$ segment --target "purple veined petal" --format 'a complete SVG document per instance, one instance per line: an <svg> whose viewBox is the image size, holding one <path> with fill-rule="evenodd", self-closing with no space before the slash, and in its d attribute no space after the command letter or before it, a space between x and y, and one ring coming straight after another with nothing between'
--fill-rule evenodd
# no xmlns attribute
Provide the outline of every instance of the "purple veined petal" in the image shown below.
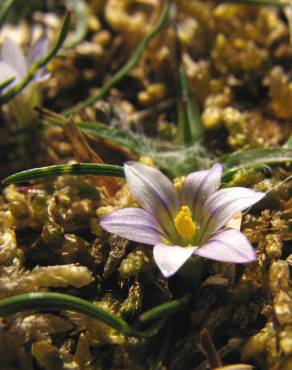
<svg viewBox="0 0 292 370"><path fill-rule="evenodd" d="M188 205L193 212L193 217L197 222L201 223L202 207L206 199L212 194L218 190L220 183L222 175L223 167L221 164L215 164L210 170L204 171L200 171L189 174L186 178L183 185L181 197L182 197L182 203Z"/></svg>
<svg viewBox="0 0 292 370"><path fill-rule="evenodd" d="M13 82L4 89L0 91L2 92L2 93L9 89L14 85L19 82L20 78L17 72L11 66L4 62L0 61L0 84L4 83L4 82L13 77L15 77L14 78Z"/></svg>
<svg viewBox="0 0 292 370"><path fill-rule="evenodd" d="M171 245L167 245L163 243L155 244L153 251L154 259L156 263L163 275L167 278L171 276L176 273L191 256L198 247L183 247Z"/></svg>
<svg viewBox="0 0 292 370"><path fill-rule="evenodd" d="M203 207L203 221L201 231L201 242L207 241L208 237L220 229L239 212L240 212L250 207L262 199L266 195L264 193L241 187L233 187L235 188L223 189L218 191L208 198Z"/></svg>
<svg viewBox="0 0 292 370"><path fill-rule="evenodd" d="M26 59L20 47L11 39L7 37L5 37L1 47L1 50L0 59L4 62L8 64L14 69L16 70L21 80L24 76L25 76L28 70L28 67Z"/></svg>
<svg viewBox="0 0 292 370"><path fill-rule="evenodd" d="M106 215L101 218L100 222L100 226L104 229L109 232L117 235L126 239L132 240L137 242L154 245L162 241L166 237L161 230L159 226L153 216L148 212L142 209L138 208L125 208L113 212Z"/></svg>
<svg viewBox="0 0 292 370"><path fill-rule="evenodd" d="M35 43L32 44L29 50L27 57L28 64L30 65L38 60L42 58L47 54L49 45L48 38L45 36L40 37Z"/></svg>
<svg viewBox="0 0 292 370"><path fill-rule="evenodd" d="M256 254L252 246L246 237L240 232L236 230L232 229L225 229L215 234L201 247L195 250L194 254L203 257L215 260L224 262L239 263L247 263L252 262L256 260Z"/></svg>
<svg viewBox="0 0 292 370"><path fill-rule="evenodd" d="M133 196L145 210L151 213L157 220L167 235L171 236L174 238L178 236L173 222L173 219L177 214L179 210L179 202L177 193L171 181L157 169L135 162L127 162L124 166L126 178L129 189Z"/></svg>
<svg viewBox="0 0 292 370"><path fill-rule="evenodd" d="M48 38L44 35L38 40L33 44L31 46L29 52L27 56L27 60L28 66L30 66L34 63L42 58L48 53L49 47L49 42ZM36 80L43 80L49 77L49 73L47 72L46 68L41 68L43 69L39 70L35 77Z"/></svg>

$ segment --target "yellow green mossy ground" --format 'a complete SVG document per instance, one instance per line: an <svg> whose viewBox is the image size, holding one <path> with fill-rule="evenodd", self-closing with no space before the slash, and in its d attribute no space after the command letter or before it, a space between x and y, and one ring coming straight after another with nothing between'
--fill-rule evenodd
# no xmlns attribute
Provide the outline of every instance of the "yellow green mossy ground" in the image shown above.
<svg viewBox="0 0 292 370"><path fill-rule="evenodd" d="M0 84L9 83L0 93L0 180L17 172L37 167L79 163L122 165L127 161L136 161L159 168L179 187L185 176L194 171L207 170L217 161L225 165L221 187L241 186L268 193L264 199L242 214L241 230L257 251L257 262L245 265L226 264L196 257L174 276L166 280L155 264L151 246L131 241L105 232L99 225L100 217L114 210L139 206L126 185L121 168L97 176L78 167L69 175L63 170L50 177L32 175L31 181L0 185L0 370L172 370L237 369L288 370L292 368L292 296L290 270L292 262L292 203L291 199L292 127L292 22L291 9L284 1L261 1L153 0L54 0L40 1L3 0L0 7L0 62L4 62L2 45L7 36L27 55L35 41L44 36L48 39L49 51L57 45L56 53L49 56L46 66L47 78L37 79L37 72L44 68L30 63L32 76L25 89L4 77L4 66L0 63ZM56 302L46 306L29 304L29 310L23 310L23 300L11 314L5 310L5 298L31 293L59 293L83 299L101 310L101 320ZM196 224L187 213L189 239L194 237ZM14 57L11 66L20 60Z"/></svg>

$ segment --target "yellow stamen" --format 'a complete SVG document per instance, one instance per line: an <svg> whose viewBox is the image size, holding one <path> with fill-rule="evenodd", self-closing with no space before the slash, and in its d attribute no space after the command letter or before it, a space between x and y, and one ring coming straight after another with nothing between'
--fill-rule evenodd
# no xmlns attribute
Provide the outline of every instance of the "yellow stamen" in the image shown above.
<svg viewBox="0 0 292 370"><path fill-rule="evenodd" d="M178 233L184 241L189 242L192 240L196 232L197 228L197 227L194 221L193 221L191 212L188 206L184 205L183 205L174 220L175 226L177 230Z"/></svg>
<svg viewBox="0 0 292 370"><path fill-rule="evenodd" d="M174 179L174 186L177 191L180 191L183 185L185 178L185 176L181 176L183 177L178 177Z"/></svg>
<svg viewBox="0 0 292 370"><path fill-rule="evenodd" d="M152 158L147 156L140 156L139 158L139 162L143 164L151 167L155 167L155 165Z"/></svg>

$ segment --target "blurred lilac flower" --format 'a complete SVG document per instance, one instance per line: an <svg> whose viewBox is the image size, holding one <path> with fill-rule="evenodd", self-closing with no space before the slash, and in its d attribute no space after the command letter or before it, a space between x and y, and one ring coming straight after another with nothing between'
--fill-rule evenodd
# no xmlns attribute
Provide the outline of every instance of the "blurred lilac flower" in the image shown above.
<svg viewBox="0 0 292 370"><path fill-rule="evenodd" d="M264 193L241 187L218 190L222 174L223 165L215 164L210 170L194 172L174 185L169 179L158 170L136 162L129 162L124 166L126 179L130 192L143 208L127 208L118 210L106 215L101 218L100 225L107 231L133 241L154 245L154 260L165 277L169 277L178 271L192 254L224 262L241 263L253 262L256 258L255 251L246 237L239 231L227 226L228 222L240 212L256 203L264 197Z"/></svg>
<svg viewBox="0 0 292 370"><path fill-rule="evenodd" d="M31 45L27 56L25 56L22 50L11 38L5 37L0 49L0 84L4 82L10 78L14 78L13 82L5 89L9 90L12 86L17 84L25 77L29 70L32 64L38 60L46 55L48 51L48 39L45 37L40 38L38 41ZM46 78L48 76L45 67L37 72L34 80L38 80Z"/></svg>

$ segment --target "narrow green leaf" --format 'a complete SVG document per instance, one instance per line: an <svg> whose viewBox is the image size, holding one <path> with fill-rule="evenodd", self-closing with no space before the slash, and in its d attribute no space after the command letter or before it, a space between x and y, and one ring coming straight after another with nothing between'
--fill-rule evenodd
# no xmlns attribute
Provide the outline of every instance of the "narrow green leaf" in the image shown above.
<svg viewBox="0 0 292 370"><path fill-rule="evenodd" d="M185 147L175 147L171 144L153 139L152 140L130 131L125 131L111 127L102 123L88 122L78 122L78 127L81 131L92 135L98 138L104 139L129 149L134 153L136 153L142 156L148 156L153 158L154 162L171 177L183 176L193 171L207 169L215 162L207 151L201 144L197 143L191 146ZM172 165L176 162L176 166Z"/></svg>
<svg viewBox="0 0 292 370"><path fill-rule="evenodd" d="M189 296L185 296L182 298L161 304L147 311L140 315L139 320L142 322L146 322L154 320L161 317L166 317L164 316L169 315L181 310L186 306L189 300Z"/></svg>
<svg viewBox="0 0 292 370"><path fill-rule="evenodd" d="M86 36L86 34L88 29L87 22L87 13L88 11L86 3L84 0L71 0L72 6L72 11L74 11L76 15L77 21L76 29L74 34L72 38L71 38L65 43L64 47L67 49L73 48L78 45L81 41L83 41Z"/></svg>
<svg viewBox="0 0 292 370"><path fill-rule="evenodd" d="M70 14L71 13L67 13L64 20L60 33L55 44L52 48L47 55L32 64L28 72L24 78L7 92L0 97L0 105L4 104L13 98L23 90L35 77L39 69L43 67L55 56L62 46L69 31L70 19L71 19Z"/></svg>
<svg viewBox="0 0 292 370"><path fill-rule="evenodd" d="M0 300L0 317L4 317L12 314L29 310L72 310L99 320L126 335L129 336L144 338L149 338L154 336L159 332L166 322L166 318L164 318L155 325L144 331L139 331L132 327L127 322L90 302L83 299L62 293L40 292L30 293L17 295Z"/></svg>
<svg viewBox="0 0 292 370"><path fill-rule="evenodd" d="M179 97L179 100L177 104L177 122L178 132L180 143L184 144L185 145L189 145L190 141L190 136L188 119L185 104L186 106L186 101L183 101L182 97Z"/></svg>
<svg viewBox="0 0 292 370"><path fill-rule="evenodd" d="M148 156L153 158L154 162L171 177L183 176L193 171L207 169L213 164L214 160L207 151L201 144L197 143L187 147L175 147L169 143L158 141L154 139L150 140L142 135L128 131L127 132L116 128L111 127L102 123L88 122L78 122L78 127L81 131L92 135L98 138L104 139L129 149L134 153L136 153L142 156ZM172 165L176 162L176 166Z"/></svg>
<svg viewBox="0 0 292 370"><path fill-rule="evenodd" d="M5 184L13 184L26 182L32 180L36 180L38 181L63 175L71 175L84 176L88 175L99 176L105 176L124 177L124 171L123 167L118 166L114 165L103 164L81 163L79 164L74 164L56 165L32 169L16 173L6 178L2 182Z"/></svg>
<svg viewBox="0 0 292 370"><path fill-rule="evenodd" d="M289 5L288 1L270 0L219 0L218 2L225 3L240 3L254 5L261 5L274 6L280 8L284 8L288 5Z"/></svg>
<svg viewBox="0 0 292 370"><path fill-rule="evenodd" d="M148 138L144 135L139 134L131 131L127 131L116 128L100 122L92 122L82 121L77 123L78 128L83 132L91 135L99 139L103 139L131 150L134 153L145 155L149 152L149 153L156 150L169 150L172 146L172 144ZM68 122L68 118L51 111L41 108L35 108L41 115L42 123L44 127L51 124L63 126Z"/></svg>
<svg viewBox="0 0 292 370"><path fill-rule="evenodd" d="M72 310L92 317L101 321L126 335L132 335L136 336L136 332L123 320L87 301L73 296L59 293L43 293L32 293L17 295L0 300L0 316L6 316L15 313L30 310Z"/></svg>
<svg viewBox="0 0 292 370"><path fill-rule="evenodd" d="M137 134L130 131L124 131L107 125L102 123L92 122L81 122L77 124L79 129L83 132L93 135L94 137L104 139L122 146L129 149L135 153L142 153L144 148L147 144L147 140L144 136Z"/></svg>
<svg viewBox="0 0 292 370"><path fill-rule="evenodd" d="M15 1L16 0L6 0L4 4L0 7L0 27L2 26L5 21L6 18Z"/></svg>
<svg viewBox="0 0 292 370"><path fill-rule="evenodd" d="M203 132L204 134L203 126L200 115L198 104L194 95L193 94L188 82L188 80L184 69L182 65L180 65L179 69L180 95L178 105L178 129L181 140L183 144L187 145L191 145L203 139Z"/></svg>
<svg viewBox="0 0 292 370"><path fill-rule="evenodd" d="M270 165L282 163L292 162L292 149L288 148L257 148L240 152L236 152L224 158L218 160L224 163L224 175L223 180L237 171L241 169L248 168L255 168L259 166Z"/></svg>
<svg viewBox="0 0 292 370"><path fill-rule="evenodd" d="M171 0L165 0L164 5L160 17L158 21L151 32L144 37L135 50L133 54L126 64L112 76L112 77L100 90L97 94L89 97L85 100L63 112L63 114L67 116L76 113L85 108L92 105L97 101L105 96L110 90L110 89L126 76L128 72L138 64L140 60L145 49L153 38L159 33L163 26L167 18L171 2Z"/></svg>
<svg viewBox="0 0 292 370"><path fill-rule="evenodd" d="M144 156L148 156L153 159L155 163L171 177L181 176L186 175L192 171L208 169L214 163L214 159L202 144L196 143L191 146L176 146L168 142L146 137L130 131L126 131L109 126L103 123L93 122L84 122L77 123L79 129L83 132L91 135L95 137L107 140L113 143L131 150L134 153ZM54 112L41 108L36 109L41 115L43 126L54 124L63 126L67 123L68 118ZM176 166L172 165L176 162Z"/></svg>
<svg viewBox="0 0 292 370"><path fill-rule="evenodd" d="M68 34L71 20L71 16L69 12L66 13L59 35L55 44L46 56L42 58L35 63L36 64L35 68L38 70L40 68L44 67L52 58L56 56L56 55L63 45Z"/></svg>
<svg viewBox="0 0 292 370"><path fill-rule="evenodd" d="M160 347L159 352L157 356L152 362L150 368L150 370L161 370L163 367L163 363L167 354L167 351L169 347L171 340L171 328L169 325L165 330Z"/></svg>
<svg viewBox="0 0 292 370"><path fill-rule="evenodd" d="M151 145L150 140L144 136L135 133L131 131L127 131L123 130L107 125L103 123L86 121L82 121L77 123L78 129L83 132L91 135L99 139L103 139L124 147L131 150L135 153L141 153L142 149L146 146ZM61 115L52 111L42 108L37 107L36 110L41 114L42 123L44 126L53 124L63 126L69 122L68 118Z"/></svg>

